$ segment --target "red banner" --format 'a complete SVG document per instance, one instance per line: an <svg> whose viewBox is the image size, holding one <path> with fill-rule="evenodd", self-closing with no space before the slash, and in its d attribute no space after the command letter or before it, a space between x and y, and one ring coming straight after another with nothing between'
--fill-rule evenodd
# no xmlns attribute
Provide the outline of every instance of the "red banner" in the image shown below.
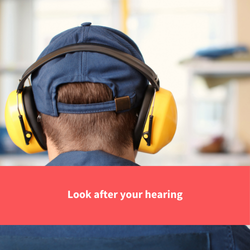
<svg viewBox="0 0 250 250"><path fill-rule="evenodd" d="M178 167L173 167L0 167L0 198L1 202L0 225L7 225L121 225L164 225L191 225L204 224L208 225L223 224L250 224L250 167Z"/></svg>

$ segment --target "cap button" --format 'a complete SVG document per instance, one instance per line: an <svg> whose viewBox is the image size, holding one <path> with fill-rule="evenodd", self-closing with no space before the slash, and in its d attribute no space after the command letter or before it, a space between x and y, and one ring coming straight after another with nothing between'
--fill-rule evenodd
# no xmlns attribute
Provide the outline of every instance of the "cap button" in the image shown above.
<svg viewBox="0 0 250 250"><path fill-rule="evenodd" d="M91 24L91 22L85 22L80 25L82 26L90 26Z"/></svg>

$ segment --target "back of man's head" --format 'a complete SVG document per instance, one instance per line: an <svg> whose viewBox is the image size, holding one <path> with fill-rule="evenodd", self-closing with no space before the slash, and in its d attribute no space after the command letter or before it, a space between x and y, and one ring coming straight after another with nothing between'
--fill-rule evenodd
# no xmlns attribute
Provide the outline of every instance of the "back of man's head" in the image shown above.
<svg viewBox="0 0 250 250"><path fill-rule="evenodd" d="M46 136L53 144L56 148L59 154L64 152L73 151L83 151L102 150L115 155L122 156L127 149L133 147L133 133L137 118L136 111L140 108L148 83L145 77L135 69L127 64L113 57L100 53L79 51L81 52L68 53L58 57L48 62L32 74L32 88L37 109L42 115L42 126ZM99 26L93 26L89 23L85 23L80 26L61 33L53 38L50 43L41 54L39 58L43 57L54 51L69 45L80 44L95 44L103 46L107 46L129 54L143 62L143 58L136 44L128 37L124 34L116 30L110 28ZM117 106L116 99L126 97L129 103L123 110L117 110Z"/></svg>
<svg viewBox="0 0 250 250"><path fill-rule="evenodd" d="M42 126L46 135L53 143L59 154L71 151L86 151L101 150L122 157L127 149L133 146L133 134L136 121L136 113L134 109L127 112L117 113L113 111L85 114L77 114L61 113L58 117L42 114ZM82 104L99 103L113 100L112 92L106 85L98 83L69 83L60 86L58 89L58 101L63 103L72 104Z"/></svg>

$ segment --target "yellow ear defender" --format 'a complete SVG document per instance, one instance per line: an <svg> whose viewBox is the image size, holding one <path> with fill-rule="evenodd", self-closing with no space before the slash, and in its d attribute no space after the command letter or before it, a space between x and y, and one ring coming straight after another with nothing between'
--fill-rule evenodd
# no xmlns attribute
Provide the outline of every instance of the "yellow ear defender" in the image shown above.
<svg viewBox="0 0 250 250"><path fill-rule="evenodd" d="M136 128L137 130L141 130L137 126L140 126L140 122L142 123L143 133L140 132L135 130L135 134L138 133L139 146L138 150L141 152L149 153L153 154L156 153L170 142L174 136L176 130L177 120L177 110L175 101L173 96L171 92L162 88L157 91L150 86L149 85L146 94L150 93L148 99L151 95L151 101L149 101L150 105L147 105L147 97L145 96L141 111L142 118L142 121L138 120Z"/></svg>
<svg viewBox="0 0 250 250"><path fill-rule="evenodd" d="M13 142L20 148L27 153L31 153L29 154L40 152L46 150L46 141L40 123L37 122L37 113L32 91L32 87L25 87L21 93L17 93L17 91L12 91L7 100L5 108L5 117L6 127L9 135Z"/></svg>
<svg viewBox="0 0 250 250"><path fill-rule="evenodd" d="M46 139L43 133L41 125L37 120L38 113L36 107L31 86L24 88L24 83L33 72L49 61L64 54L83 51L102 53L113 57L124 62L133 67L146 77L151 84L147 88L138 117L138 121L134 131L134 148L146 153L156 153L171 141L175 133L177 124L177 108L173 97L170 91L160 88L158 78L154 71L144 63L131 55L106 46L94 44L76 44L61 48L41 58L29 67L24 73L16 91L13 91L8 98L5 109L5 118L7 131L13 142L24 151L28 153L36 153L46 150Z"/></svg>

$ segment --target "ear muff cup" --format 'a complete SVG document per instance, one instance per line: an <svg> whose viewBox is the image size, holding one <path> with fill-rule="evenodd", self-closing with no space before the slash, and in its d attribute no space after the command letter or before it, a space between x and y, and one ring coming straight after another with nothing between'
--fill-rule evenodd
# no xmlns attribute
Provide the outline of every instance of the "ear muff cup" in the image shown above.
<svg viewBox="0 0 250 250"><path fill-rule="evenodd" d="M149 85L148 84L147 90L146 90L142 104L138 118L137 123L134 130L134 149L138 150L140 143L142 139L142 136L145 126L149 112L152 101L154 94L154 90L153 86Z"/></svg>
<svg viewBox="0 0 250 250"><path fill-rule="evenodd" d="M177 122L177 109L175 101L173 96L171 92L165 89L161 88L155 92L155 96L153 112L153 117L151 135L150 146L148 146L146 141L143 137L143 134L149 131L149 123L151 112L153 105L154 88L150 85L146 91L145 98L143 101L141 112L138 119L138 123L135 129L135 143L134 147L139 150L138 151L152 154L156 153L169 143L173 138L176 130Z"/></svg>
<svg viewBox="0 0 250 250"><path fill-rule="evenodd" d="M46 150L46 141L42 131L41 124L37 123L36 119L37 113L32 91L31 87L25 87L21 93L17 95L17 91L12 91L9 96L6 103L5 110L5 116L6 128L10 137L15 144L25 152L31 154L41 152ZM17 107L18 106L19 110L23 120L25 130L31 132L32 135L28 145L26 145L22 128L19 118L19 113ZM18 99L18 104L20 105L17 105L17 97Z"/></svg>
<svg viewBox="0 0 250 250"><path fill-rule="evenodd" d="M41 125L41 123L37 122L37 117L38 113L37 112L33 94L31 85L30 87L25 87L23 91L23 100L25 116L26 116L29 124L32 130L32 132L36 139L38 143L41 147L43 150L47 150L46 142L46 138L43 132Z"/></svg>

